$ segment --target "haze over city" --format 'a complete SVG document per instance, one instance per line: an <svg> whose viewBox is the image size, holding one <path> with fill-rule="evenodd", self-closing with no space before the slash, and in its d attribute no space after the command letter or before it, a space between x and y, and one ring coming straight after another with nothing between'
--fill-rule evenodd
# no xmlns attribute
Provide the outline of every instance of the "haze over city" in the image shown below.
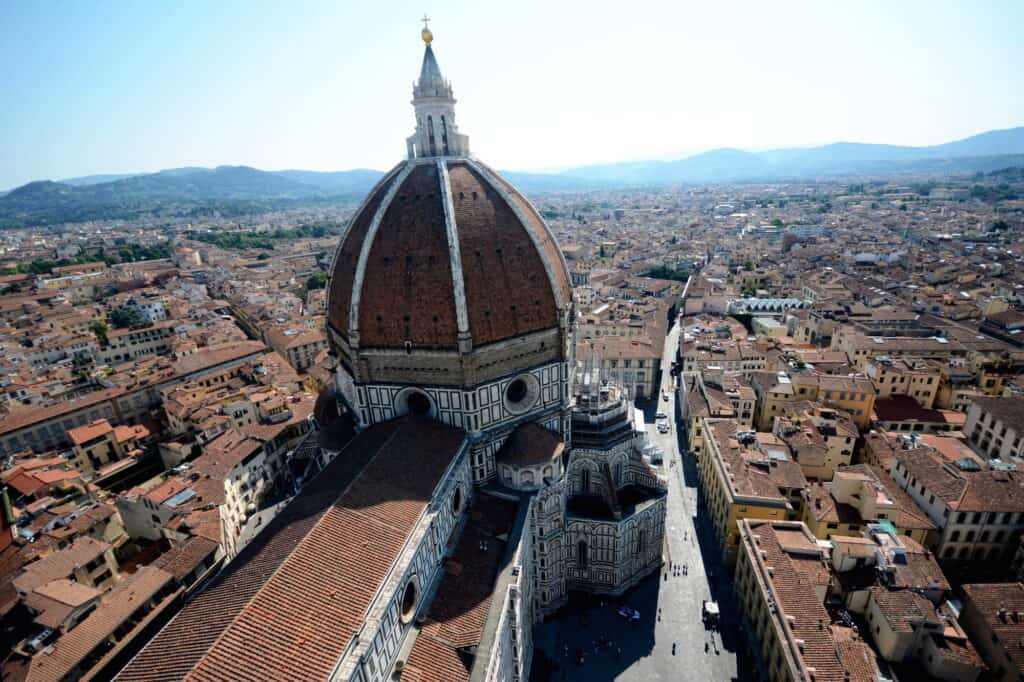
<svg viewBox="0 0 1024 682"><path fill-rule="evenodd" d="M265 169L335 170L389 167L404 154L400 143L409 128L408 103L409 64L416 59L417 45L407 37L427 11L460 102L459 123L474 134L474 150L501 168L538 170L609 161L676 158L720 146L756 149L849 141L925 146L1024 123L1024 60L1016 28L1024 24L1024 6L1017 2L711 3L525 2L514 5L448 3L341 3L326 1L290 3L162 3L104 2L8 4L0 30L0 53L8 67L0 77L0 122L6 135L0 150L0 189L31 181L103 173L148 172L182 166L248 165Z"/></svg>

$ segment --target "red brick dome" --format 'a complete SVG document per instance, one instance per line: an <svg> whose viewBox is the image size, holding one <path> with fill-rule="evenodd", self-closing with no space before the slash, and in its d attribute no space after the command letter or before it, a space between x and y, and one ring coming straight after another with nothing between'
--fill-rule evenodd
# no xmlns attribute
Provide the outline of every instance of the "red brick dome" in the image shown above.
<svg viewBox="0 0 1024 682"><path fill-rule="evenodd" d="M539 214L517 190L485 165L464 156L405 160L386 175L372 191L350 223L336 253L328 286L327 317L332 342L346 354L355 349L465 350L559 327L570 307L572 290L565 263L555 240Z"/></svg>

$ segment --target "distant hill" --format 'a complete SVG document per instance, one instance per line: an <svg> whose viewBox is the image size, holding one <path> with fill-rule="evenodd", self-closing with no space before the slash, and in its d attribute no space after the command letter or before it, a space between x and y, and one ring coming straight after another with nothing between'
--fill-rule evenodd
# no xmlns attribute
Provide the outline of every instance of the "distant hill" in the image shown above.
<svg viewBox="0 0 1024 682"><path fill-rule="evenodd" d="M1024 155L1024 126L1012 129L988 132L952 142L933 146L918 147L842 142L817 147L779 149L760 152L748 152L730 148L717 149L676 161L659 161L604 164L573 168L562 173L577 179L634 184L653 184L785 179L795 179L821 176L989 171L1020 163Z"/></svg>
<svg viewBox="0 0 1024 682"><path fill-rule="evenodd" d="M379 171L364 169L356 169L348 171L320 172L314 171L294 170L274 171L273 174L285 178L313 187L323 192L334 194L364 193L368 192L384 173Z"/></svg>
<svg viewBox="0 0 1024 682"><path fill-rule="evenodd" d="M74 179L73 183L44 181L36 181L15 189L0 197L0 228L107 219L126 219L145 216L218 215L239 215L278 209L333 197L354 197L365 193L381 174L374 171L359 171L324 174L307 173L302 171L275 173L242 166L221 166L213 169L199 168L170 169L151 174L131 175L110 181L97 181L97 176ZM332 181L314 184L289 177L289 173L332 176Z"/></svg>
<svg viewBox="0 0 1024 682"><path fill-rule="evenodd" d="M102 174L63 179L59 181L60 183L78 186L85 186L112 182L136 176L142 174L136 173L128 174Z"/></svg>
<svg viewBox="0 0 1024 682"><path fill-rule="evenodd" d="M330 172L295 170L265 171L243 166L221 166L212 169L192 167L163 170L158 173L86 176L61 182L35 181L0 195L0 228L105 219L127 219L144 216L240 215L315 203L326 203L362 198L383 174L379 171L366 169ZM817 147L778 149L758 153L723 147L675 161L643 161L582 166L557 173L502 172L507 178L527 194L632 186L688 183L787 180L834 176L879 175L910 173L963 173L988 172L1012 166L1024 166L1024 127L988 132L944 144L922 147L842 142Z"/></svg>

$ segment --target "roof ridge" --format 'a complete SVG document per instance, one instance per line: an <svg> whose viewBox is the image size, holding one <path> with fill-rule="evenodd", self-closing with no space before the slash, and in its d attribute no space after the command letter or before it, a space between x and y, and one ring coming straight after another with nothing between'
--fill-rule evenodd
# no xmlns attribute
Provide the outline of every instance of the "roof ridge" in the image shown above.
<svg viewBox="0 0 1024 682"><path fill-rule="evenodd" d="M322 523L330 510L342 496L346 494L361 477L380 453L397 435L405 426L407 422L402 422L388 438L378 447L376 452L363 466L359 473L350 480L347 486L336 495L333 502L329 505L315 522L275 568L226 625L221 630L218 635L199 658L183 679L193 679L196 672L211 653L243 615L256 598L283 568L290 558L296 554L309 540L318 526ZM348 448L347 445L336 457L341 457Z"/></svg>

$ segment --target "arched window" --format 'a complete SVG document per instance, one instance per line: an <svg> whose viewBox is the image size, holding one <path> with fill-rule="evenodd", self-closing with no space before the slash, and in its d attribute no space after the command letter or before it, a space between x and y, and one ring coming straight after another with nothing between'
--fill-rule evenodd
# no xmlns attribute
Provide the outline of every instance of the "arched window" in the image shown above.
<svg viewBox="0 0 1024 682"><path fill-rule="evenodd" d="M445 117L442 114L441 119L441 134L442 146L444 155L448 155L449 153L448 139L446 121Z"/></svg>
<svg viewBox="0 0 1024 682"><path fill-rule="evenodd" d="M577 564L579 568L586 568L588 561L588 547L585 541L580 540L578 544L577 549Z"/></svg>
<svg viewBox="0 0 1024 682"><path fill-rule="evenodd" d="M584 467L581 469L580 480L580 492L583 494L588 494L590 491L590 472L588 468Z"/></svg>
<svg viewBox="0 0 1024 682"><path fill-rule="evenodd" d="M643 529L639 529L637 532L636 549L636 553L640 555L644 552L645 539L645 534Z"/></svg>
<svg viewBox="0 0 1024 682"><path fill-rule="evenodd" d="M407 398L407 404L410 412L417 415L424 415L429 414L431 407L430 401L423 393L417 392L411 392Z"/></svg>
<svg viewBox="0 0 1024 682"><path fill-rule="evenodd" d="M621 485L622 471L622 462L616 462L613 466L612 472L613 478L613 483L617 486Z"/></svg>
<svg viewBox="0 0 1024 682"><path fill-rule="evenodd" d="M427 128L429 145L430 155L435 156L437 155L435 138L432 117L433 116L427 115Z"/></svg>
<svg viewBox="0 0 1024 682"><path fill-rule="evenodd" d="M951 542L955 542L959 540L960 535L960 531L956 530L954 530L951 534L949 539Z"/></svg>

